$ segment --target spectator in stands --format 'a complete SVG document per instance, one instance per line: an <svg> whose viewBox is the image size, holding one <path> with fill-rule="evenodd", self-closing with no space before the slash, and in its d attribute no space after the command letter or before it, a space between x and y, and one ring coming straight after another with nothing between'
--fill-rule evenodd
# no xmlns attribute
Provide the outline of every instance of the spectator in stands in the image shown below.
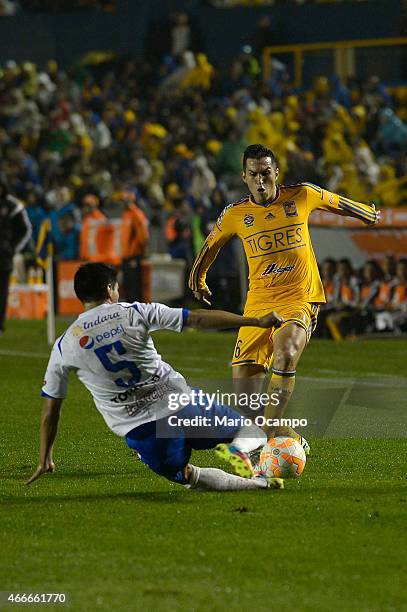
<svg viewBox="0 0 407 612"><path fill-rule="evenodd" d="M82 221L80 235L80 245L79 256L82 261L92 262L92 261L96 262L100 260L100 256L98 252L95 248L94 236L91 231L92 222L96 221L103 222L107 219L105 214L100 209L100 198L94 194L89 193L84 196L82 200Z"/></svg>
<svg viewBox="0 0 407 612"><path fill-rule="evenodd" d="M47 205L50 208L49 215L51 222L51 229L53 237L55 255L55 259L60 260L77 260L79 252L80 212L78 207L72 200L72 194L69 188L64 185L62 186L57 186L46 193Z"/></svg>
<svg viewBox="0 0 407 612"><path fill-rule="evenodd" d="M200 47L199 43L200 39L199 30L192 23L188 14L182 11L178 11L173 14L169 30L170 36L170 47L169 52L172 57L176 57L182 55L185 51L192 50L196 50Z"/></svg>
<svg viewBox="0 0 407 612"><path fill-rule="evenodd" d="M187 200L184 198L174 202L174 207L167 219L165 230L169 253L173 259L185 259L188 271L193 261L192 228L192 220L193 216L192 211Z"/></svg>
<svg viewBox="0 0 407 612"><path fill-rule="evenodd" d="M377 135L377 148L380 153L394 157L407 150L407 125L395 114L393 109L389 108L383 108L379 113L379 127Z"/></svg>
<svg viewBox="0 0 407 612"><path fill-rule="evenodd" d="M115 198L121 208L122 232L121 240L122 252L122 273L123 277L121 286L123 293L123 299L130 302L143 300L142 278L142 260L147 251L149 239L148 221L142 210L137 206L135 194L131 191L127 190L123 190L116 195Z"/></svg>
<svg viewBox="0 0 407 612"><path fill-rule="evenodd" d="M240 176L242 155L247 143L241 136L237 128L233 128L229 132L226 139L223 143L217 158L217 168L219 173L226 176L226 178L233 182L234 181L233 177Z"/></svg>
<svg viewBox="0 0 407 612"><path fill-rule="evenodd" d="M375 301L378 296L380 288L380 280L382 276L382 272L376 261L372 260L368 260L362 268L361 277L359 299L359 309L364 310L373 310L375 303Z"/></svg>
<svg viewBox="0 0 407 612"><path fill-rule="evenodd" d="M255 54L260 57L265 47L281 44L284 44L278 35L278 30L273 23L270 15L263 15L257 20L256 29L253 35L251 43Z"/></svg>
<svg viewBox="0 0 407 612"><path fill-rule="evenodd" d="M355 331L357 334L374 331L375 327L375 313L379 308L379 303L380 283L382 275L382 271L375 260L369 260L364 265L362 269L361 275L358 311L354 321Z"/></svg>
<svg viewBox="0 0 407 612"><path fill-rule="evenodd" d="M398 261L396 267L396 277L392 285L392 294L389 306L392 314L393 323L395 333L401 333L407 331L407 259L403 258Z"/></svg>
<svg viewBox="0 0 407 612"><path fill-rule="evenodd" d="M389 164L381 164L379 171L378 181L375 185L371 193L371 198L381 206L385 206L392 207L407 205L407 176L396 177L396 168Z"/></svg>
<svg viewBox="0 0 407 612"><path fill-rule="evenodd" d="M384 258L381 267L381 279L379 283L379 290L374 302L375 316L375 329L380 332L385 331L393 331L394 328L393 319L389 311L392 294L392 287L395 279L396 269L396 263L394 257L389 255Z"/></svg>
<svg viewBox="0 0 407 612"><path fill-rule="evenodd" d="M13 264L13 256L22 250L29 240L31 235L31 226L23 203L11 195L6 177L0 175L0 336L3 335L9 284L9 279Z"/></svg>
<svg viewBox="0 0 407 612"><path fill-rule="evenodd" d="M77 220L77 217L72 209L65 209L59 213L57 221L58 225L56 231L55 226L53 231L54 249L54 254L55 260L64 261L71 260L73 261L78 259L79 251L79 247L80 225Z"/></svg>
<svg viewBox="0 0 407 612"><path fill-rule="evenodd" d="M26 211L32 227L32 240L33 246L32 251L37 243L40 228L43 222L47 217L47 212L44 207L42 188L38 187L28 191L26 195Z"/></svg>
<svg viewBox="0 0 407 612"><path fill-rule="evenodd" d="M330 337L330 333L326 325L326 318L335 308L334 302L335 294L335 285L336 263L332 258L327 258L322 263L320 268L321 274L321 279L323 284L326 301L326 303L322 305L318 317L318 325L315 331L318 337Z"/></svg>
<svg viewBox="0 0 407 612"><path fill-rule="evenodd" d="M334 287L335 285L336 263L332 258L328 258L323 261L321 268L321 279L323 284L326 300L326 304L329 308L334 303L335 295Z"/></svg>
<svg viewBox="0 0 407 612"><path fill-rule="evenodd" d="M349 259L345 258L339 261L337 265L337 270L334 281L334 290L333 309L332 313L327 316L326 321L327 326L333 338L338 340L347 335L356 333L354 319L359 302L359 297L360 293L358 280L355 275Z"/></svg>
<svg viewBox="0 0 407 612"><path fill-rule="evenodd" d="M390 283L393 281L396 275L396 261L394 255L386 255L383 260L381 265L383 276L383 281Z"/></svg>

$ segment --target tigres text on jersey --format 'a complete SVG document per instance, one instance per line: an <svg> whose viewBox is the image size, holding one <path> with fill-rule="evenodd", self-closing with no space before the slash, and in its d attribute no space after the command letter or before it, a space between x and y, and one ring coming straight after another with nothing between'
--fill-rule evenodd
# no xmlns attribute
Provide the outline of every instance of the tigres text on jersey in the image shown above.
<svg viewBox="0 0 407 612"><path fill-rule="evenodd" d="M325 303L324 292L310 238L308 220L310 213L316 209L323 209L339 215L357 217L367 224L374 224L377 219L377 213L372 206L356 202L330 192L310 183L303 183L291 186L280 186L273 201L264 205L256 204L252 198L248 196L226 207L222 212L196 258L189 280L189 286L194 292L206 287L206 274L220 249L232 236L238 236L243 244L249 267L249 291L247 304L271 303L286 304L296 301L319 303Z"/></svg>

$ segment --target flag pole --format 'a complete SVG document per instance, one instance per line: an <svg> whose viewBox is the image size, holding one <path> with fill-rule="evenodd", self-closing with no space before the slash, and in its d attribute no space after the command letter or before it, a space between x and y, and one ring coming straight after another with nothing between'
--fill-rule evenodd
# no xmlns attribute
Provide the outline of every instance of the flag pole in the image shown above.
<svg viewBox="0 0 407 612"><path fill-rule="evenodd" d="M47 337L49 345L52 345L55 341L55 323L54 300L54 286L53 263L53 257L50 252L47 257L46 277L47 291L47 300L48 304L47 313Z"/></svg>

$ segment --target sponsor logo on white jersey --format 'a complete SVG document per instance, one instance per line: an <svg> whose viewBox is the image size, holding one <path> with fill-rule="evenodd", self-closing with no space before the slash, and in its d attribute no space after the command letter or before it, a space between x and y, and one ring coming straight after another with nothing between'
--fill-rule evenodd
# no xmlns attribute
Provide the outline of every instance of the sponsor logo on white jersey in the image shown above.
<svg viewBox="0 0 407 612"><path fill-rule="evenodd" d="M84 323L84 329L86 330L97 326L110 320L119 318L120 316L119 312L113 312L115 313L104 315L99 315L95 320L87 322L86 320Z"/></svg>
<svg viewBox="0 0 407 612"><path fill-rule="evenodd" d="M137 393L141 389L146 386L149 386L156 383L160 380L160 376L155 374L151 378L146 381L140 383L130 388L125 391L119 393L111 398L110 398L112 402L116 403L120 403L125 401L129 398Z"/></svg>
<svg viewBox="0 0 407 612"><path fill-rule="evenodd" d="M95 343L94 339L90 336L86 335L84 336L82 336L79 341L80 346L85 349L92 349Z"/></svg>
<svg viewBox="0 0 407 612"><path fill-rule="evenodd" d="M122 323L115 328L113 328L102 333L98 334L94 337L86 335L81 337L79 341L80 346L86 349L90 349L94 346L95 342L99 343L105 340L111 339L117 335L124 333L124 328Z"/></svg>

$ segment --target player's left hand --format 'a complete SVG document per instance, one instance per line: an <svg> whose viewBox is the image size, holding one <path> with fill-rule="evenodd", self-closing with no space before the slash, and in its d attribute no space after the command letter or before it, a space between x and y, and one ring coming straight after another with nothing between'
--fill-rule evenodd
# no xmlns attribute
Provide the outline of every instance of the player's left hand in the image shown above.
<svg viewBox="0 0 407 612"><path fill-rule="evenodd" d="M375 220L371 222L368 222L367 225L371 226L375 225L379 223L381 219L381 210L377 210L376 212L376 208L374 203L371 203L371 207L372 207L376 214L375 216Z"/></svg>
<svg viewBox="0 0 407 612"><path fill-rule="evenodd" d="M279 314L274 311L264 316L258 318L258 326L262 328L268 329L273 327L277 328L281 326L284 320Z"/></svg>
<svg viewBox="0 0 407 612"><path fill-rule="evenodd" d="M36 480L41 476L46 473L50 472L51 473L55 471L55 465L53 461L52 460L48 460L45 464L40 464L32 475L26 482L25 484L28 485L35 481Z"/></svg>

